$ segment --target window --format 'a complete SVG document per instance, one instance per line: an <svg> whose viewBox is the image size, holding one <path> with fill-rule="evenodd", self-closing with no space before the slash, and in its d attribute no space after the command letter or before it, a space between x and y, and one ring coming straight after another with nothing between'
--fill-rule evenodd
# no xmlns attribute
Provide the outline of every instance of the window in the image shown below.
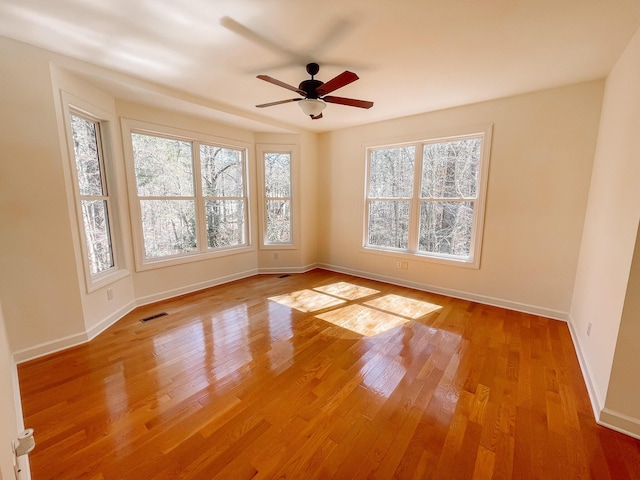
<svg viewBox="0 0 640 480"><path fill-rule="evenodd" d="M261 233L262 245L265 247L294 248L294 232L293 228L294 206L293 195L294 185L293 178L295 151L295 145L258 145L258 156L261 160L260 170L261 176L261 189L262 193L261 204Z"/></svg>
<svg viewBox="0 0 640 480"><path fill-rule="evenodd" d="M205 204L208 248L219 248L246 245L246 203L244 181L244 156L242 151L209 145L200 145L202 188Z"/></svg>
<svg viewBox="0 0 640 480"><path fill-rule="evenodd" d="M265 244L291 243L291 153L285 153L269 152L264 154L265 190L265 217L266 221Z"/></svg>
<svg viewBox="0 0 640 480"><path fill-rule="evenodd" d="M411 254L439 260L478 267L487 173L488 169L488 153L491 129L487 127L480 132L407 144L368 148L368 161L365 248L369 248Z"/></svg>
<svg viewBox="0 0 640 480"><path fill-rule="evenodd" d="M112 114L65 92L61 93L70 170L70 177L79 235L81 255L87 291L89 293L128 274L120 259L119 224L117 209L117 197L115 193L115 178L114 165L111 158L109 127L115 120Z"/></svg>
<svg viewBox="0 0 640 480"><path fill-rule="evenodd" d="M103 153L100 138L100 124L96 121L71 113L71 128L73 141L76 172L84 229L89 266L91 275L96 275L115 267L109 221L109 199L104 171Z"/></svg>
<svg viewBox="0 0 640 480"><path fill-rule="evenodd" d="M122 124L130 128L126 134L130 139L137 208L132 214L139 219L139 235L136 253L139 268L160 261L174 260L178 262L192 260L194 255L223 253L248 247L248 206L246 176L246 148L216 144L215 140L184 132L166 134L137 129L140 122L126 121Z"/></svg>

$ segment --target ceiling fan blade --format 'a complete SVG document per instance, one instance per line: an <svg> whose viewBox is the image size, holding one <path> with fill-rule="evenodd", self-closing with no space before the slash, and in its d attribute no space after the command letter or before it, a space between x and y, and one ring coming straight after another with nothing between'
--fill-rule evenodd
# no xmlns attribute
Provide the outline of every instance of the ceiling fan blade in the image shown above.
<svg viewBox="0 0 640 480"><path fill-rule="evenodd" d="M276 85L298 93L303 96L306 96L306 93L302 90L298 88L291 85L285 83L267 75L258 75L257 78Z"/></svg>
<svg viewBox="0 0 640 480"><path fill-rule="evenodd" d="M359 78L355 73L348 71L344 71L344 72L335 77L322 85L316 89L316 93L320 96L322 96L347 85L355 81Z"/></svg>
<svg viewBox="0 0 640 480"><path fill-rule="evenodd" d="M374 104L374 102L355 99L341 97L331 96L326 96L321 99L326 102L356 107L363 108L367 109L372 107Z"/></svg>
<svg viewBox="0 0 640 480"><path fill-rule="evenodd" d="M224 16L220 20L221 25L231 31L259 45L261 45L273 51L296 60L297 62L301 62L305 59L298 52L294 51L251 30L228 16Z"/></svg>
<svg viewBox="0 0 640 480"><path fill-rule="evenodd" d="M257 108L262 108L281 104L293 102L298 101L303 99L295 98L294 99L290 99L278 101L262 104L256 105Z"/></svg>
<svg viewBox="0 0 640 480"><path fill-rule="evenodd" d="M319 39L315 42L315 47L308 51L313 54L313 58L321 58L328 49L340 41L347 35L354 25L352 19L344 17L342 18L336 18L330 23L329 27ZM323 65L327 66L327 63L323 61Z"/></svg>

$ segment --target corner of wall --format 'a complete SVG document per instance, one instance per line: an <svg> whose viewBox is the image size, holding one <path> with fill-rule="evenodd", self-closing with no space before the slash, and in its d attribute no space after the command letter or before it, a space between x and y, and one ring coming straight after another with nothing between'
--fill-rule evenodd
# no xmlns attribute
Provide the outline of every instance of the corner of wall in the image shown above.
<svg viewBox="0 0 640 480"><path fill-rule="evenodd" d="M586 355L584 353L580 343L579 337L575 329L575 321L569 313L568 324L570 334L583 376L594 415L596 420L598 422L604 405L603 401L598 394L596 387L595 389L596 382L592 375Z"/></svg>

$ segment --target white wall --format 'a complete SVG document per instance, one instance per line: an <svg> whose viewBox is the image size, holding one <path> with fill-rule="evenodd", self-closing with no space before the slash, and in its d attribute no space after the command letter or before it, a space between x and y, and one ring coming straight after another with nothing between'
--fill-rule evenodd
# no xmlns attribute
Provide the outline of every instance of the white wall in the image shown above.
<svg viewBox="0 0 640 480"><path fill-rule="evenodd" d="M620 324L626 296L640 216L640 52L640 31L638 31L607 78L595 160L571 310L571 324L575 341L582 358L583 367L596 413L611 402L618 408L622 408L620 402L608 396L612 366L617 342L626 340L620 338ZM636 384L639 372L637 360L628 366L635 374ZM636 418L636 433L640 435L640 420ZM591 335L587 336L587 328L591 323ZM610 418L609 423L616 421Z"/></svg>
<svg viewBox="0 0 640 480"><path fill-rule="evenodd" d="M320 262L339 269L485 302L566 319L569 311L594 153L604 82L596 81L549 90L323 134L320 140L321 210ZM403 138L423 139L448 129L489 123L494 124L482 256L479 270L409 259L409 270L396 269L397 257L367 252L362 249L365 157L363 145L374 143L380 145Z"/></svg>

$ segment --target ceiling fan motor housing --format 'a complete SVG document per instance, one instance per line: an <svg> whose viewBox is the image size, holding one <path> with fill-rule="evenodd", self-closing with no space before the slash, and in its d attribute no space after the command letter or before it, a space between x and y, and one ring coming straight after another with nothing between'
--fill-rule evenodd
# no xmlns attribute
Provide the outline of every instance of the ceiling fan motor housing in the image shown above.
<svg viewBox="0 0 640 480"><path fill-rule="evenodd" d="M299 89L305 91L305 97L311 99L316 99L319 97L317 93L317 88L324 84L324 82L315 79L306 80L302 81L299 85Z"/></svg>

